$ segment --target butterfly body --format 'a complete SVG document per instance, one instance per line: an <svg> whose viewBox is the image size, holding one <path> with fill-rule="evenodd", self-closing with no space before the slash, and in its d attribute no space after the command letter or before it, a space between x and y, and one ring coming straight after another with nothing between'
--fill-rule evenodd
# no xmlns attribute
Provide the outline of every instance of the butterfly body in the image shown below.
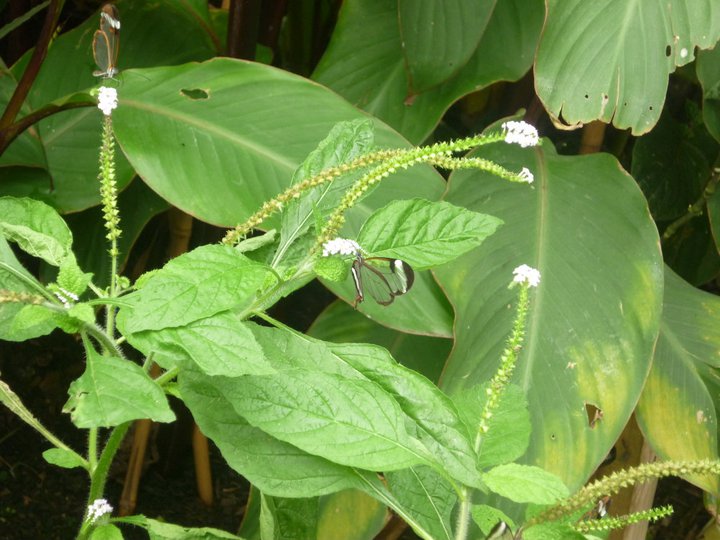
<svg viewBox="0 0 720 540"><path fill-rule="evenodd" d="M359 252L351 267L351 271L356 290L355 307L364 300L366 292L378 303L385 306L389 305L393 302L395 297L404 294L411 288L414 281L414 272L410 265L401 260L383 257L363 257Z"/></svg>

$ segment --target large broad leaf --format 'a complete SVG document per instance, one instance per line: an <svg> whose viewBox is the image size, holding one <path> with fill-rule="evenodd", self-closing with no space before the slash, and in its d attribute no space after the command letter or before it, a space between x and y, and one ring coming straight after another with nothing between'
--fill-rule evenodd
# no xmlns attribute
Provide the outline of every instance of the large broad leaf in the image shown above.
<svg viewBox="0 0 720 540"><path fill-rule="evenodd" d="M717 371L720 365L720 301L718 297L696 289L683 281L666 267L664 301L661 331L655 351L653 366L638 404L637 418L645 436L655 452L664 459L680 460L718 458L717 419L720 408L720 384L718 384ZM694 477L688 479L717 496L720 486L718 476Z"/></svg>
<svg viewBox="0 0 720 540"><path fill-rule="evenodd" d="M153 190L187 213L214 224L232 226L244 221L265 202L289 186L295 170L337 122L367 117L332 92L307 80L267 66L223 58L203 63L124 74L119 107L113 114L115 133L130 162ZM438 200L444 185L441 178L431 167L422 166L399 172L386 180L369 196L351 210L343 235L352 237L372 210L392 200L415 197ZM419 276L414 288L412 310L372 313L377 320L416 332L448 336L450 332L452 318L445 299L429 275ZM404 147L408 143L380 121L375 121L375 143L381 147ZM262 227L276 227L279 221L275 215Z"/></svg>
<svg viewBox="0 0 720 540"><path fill-rule="evenodd" d="M152 188L176 206L206 222L232 227L245 220L263 204L288 186L296 169L337 122L365 117L362 113L328 90L303 78L263 65L224 58L217 58L204 63L126 73L118 109L113 113L114 129L123 150L137 171ZM441 185L440 177L427 166L397 174L389 183L397 184L411 177L413 189L408 195L426 194L434 200ZM377 146L407 146L406 142L386 126L376 121L375 134ZM268 227L277 223L276 216L263 225ZM363 205L366 213L372 207Z"/></svg>
<svg viewBox="0 0 720 540"><path fill-rule="evenodd" d="M18 139L3 155L3 164L21 164L47 170L52 180L52 186L46 177L40 175L30 184L12 183L4 193L23 194L40 197L63 211L76 211L97 204L100 200L97 182L98 160L102 115L93 105L86 108L63 112L50 117L37 124L38 145L30 152L26 138ZM196 60L204 60L214 55L217 49L208 22L207 7L203 16L185 3L166 0L154 2L118 2L122 24L120 51L118 65L121 71L129 67L176 64ZM80 26L54 40L27 100L32 109L38 109L59 98L96 85L98 80L93 75L94 65L91 43L100 17L96 14ZM132 169L118 151L116 167L117 182L120 189L132 179ZM13 69L14 76L18 79L30 55L26 55ZM121 92L126 80L122 72L117 83Z"/></svg>
<svg viewBox="0 0 720 540"><path fill-rule="evenodd" d="M489 18L495 6L495 0L480 2L475 0L398 0L398 18L409 83L409 95L414 95L437 85L448 79L465 65L476 49L482 36Z"/></svg>
<svg viewBox="0 0 720 540"><path fill-rule="evenodd" d="M542 24L544 9L540 0L503 0L497 2L479 43L463 67L450 79L408 101L408 82L400 28L403 23L398 21L398 4L383 0L353 0L344 2L329 46L312 77L335 90L352 102L385 121L416 144L427 137L448 107L460 97L501 80L517 80L530 68ZM473 32L461 38L454 34L443 34L439 31L433 36L454 42L456 51L467 51L477 37ZM464 61L464 54L436 56L437 52L433 51L432 62L450 64ZM442 2L447 19L458 15L455 9L459 2ZM419 31L415 49L419 50L430 28L426 26ZM402 10L417 10L416 17L429 18L410 2L403 2Z"/></svg>
<svg viewBox="0 0 720 540"><path fill-rule="evenodd" d="M533 428L530 446L523 460L540 466L559 476L572 490L582 484L612 446L633 410L650 365L653 344L658 331L662 292L662 265L657 233L641 193L633 179L610 156L559 157L548 141L538 148L524 150L506 145L484 146L483 157L494 159L513 171L527 165L536 176L533 186L512 184L480 172L454 172L447 200L500 218L506 223L473 252L435 271L456 310L456 342L440 384L451 393L487 380L495 373L513 321L517 293L507 288L513 268L525 263L539 269L543 277L538 289L533 289L525 343L513 378L527 395ZM590 428L585 404L593 404L605 413L602 420Z"/></svg>
<svg viewBox="0 0 720 540"><path fill-rule="evenodd" d="M668 82L668 76L675 68L693 61L695 48L705 49L713 46L720 36L720 7L715 0L610 0L602 2L588 2L584 0L547 0L548 13L542 38L537 55L535 70L537 92L549 113L558 121L573 125L598 119L621 128L630 128L635 135L646 133L655 125L663 108Z"/></svg>

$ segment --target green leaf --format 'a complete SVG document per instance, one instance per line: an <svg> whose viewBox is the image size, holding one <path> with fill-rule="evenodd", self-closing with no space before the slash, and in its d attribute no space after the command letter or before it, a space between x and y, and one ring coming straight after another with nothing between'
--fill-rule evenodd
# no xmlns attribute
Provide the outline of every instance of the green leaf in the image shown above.
<svg viewBox="0 0 720 540"><path fill-rule="evenodd" d="M540 504L552 504L569 495L569 491L560 478L538 467L511 463L497 466L483 475L483 479L490 490L516 502Z"/></svg>
<svg viewBox="0 0 720 540"><path fill-rule="evenodd" d="M31 255L42 259L54 266L60 266L67 257L71 256L72 236L66 224L54 209L42 202L26 198L0 197L0 233L7 239L17 243L20 248Z"/></svg>
<svg viewBox="0 0 720 540"><path fill-rule="evenodd" d="M416 423L414 435L434 458L438 467L463 484L479 487L483 485L476 467L476 456L467 430L451 400L432 383L421 375L395 362L386 349L374 345L360 344L328 344L329 348L340 358L392 396L405 414Z"/></svg>
<svg viewBox="0 0 720 540"><path fill-rule="evenodd" d="M477 48L489 19L495 6L493 2L482 3L471 0L399 0L397 7L400 32L408 74L410 95L418 94L440 84L450 78L465 65Z"/></svg>
<svg viewBox="0 0 720 540"><path fill-rule="evenodd" d="M94 540L123 540L123 536L121 530L116 526L112 524L104 524L94 528L89 539Z"/></svg>
<svg viewBox="0 0 720 540"><path fill-rule="evenodd" d="M0 339L8 341L22 341L48 334L57 326L57 320L49 310L36 306L29 306L22 302L0 302ZM17 293L28 293L36 296L40 299L39 293L43 290L41 284L20 264L5 238L0 235L0 289ZM29 308L33 313L33 317L26 319L26 312Z"/></svg>
<svg viewBox="0 0 720 540"><path fill-rule="evenodd" d="M70 397L64 407L62 412L70 412L73 423L80 428L105 427L113 427L131 420L148 418L158 422L171 422L176 418L169 406L163 391L139 366L128 360L109 356L101 356L87 345L87 366L83 375L72 383L68 390Z"/></svg>
<svg viewBox="0 0 720 540"><path fill-rule="evenodd" d="M335 540L339 538L346 540L370 540L376 538L388 521L388 511L386 506L362 491L352 489L342 491L321 497L320 501L317 540Z"/></svg>
<svg viewBox="0 0 720 540"><path fill-rule="evenodd" d="M269 268L251 261L227 245L206 245L173 259L151 277L140 290L123 297L123 302L130 305L121 309L118 318L118 324L124 334L182 326L232 308L246 308L264 284Z"/></svg>
<svg viewBox="0 0 720 540"><path fill-rule="evenodd" d="M326 138L321 141L317 148L313 150L293 176L291 184L295 184L315 176L323 170L346 163L370 151L374 138L373 122L366 118L343 122L334 126ZM341 199L356 179L356 175L346 174L329 183L324 184L303 193L300 198L290 201L281 217L280 242L274 260L281 260L289 245L310 229L313 222L313 216L316 211L323 220L339 205Z"/></svg>
<svg viewBox="0 0 720 540"><path fill-rule="evenodd" d="M453 404L436 386L419 374L396 363L385 349L373 345L359 344L338 344L324 343L300 334L250 325L267 358L272 359L274 367L284 370L276 375L282 385L290 370L307 372L311 378L313 373L336 374L339 380L352 380L381 390L386 397L382 408L391 420L392 411L401 411L404 418L402 422L411 432L415 449L418 442L426 448L425 457L433 457L435 467L448 473L459 481L473 485L480 485L480 477L475 465L475 458L465 426L460 420ZM281 434L271 433L279 438L283 438ZM292 440L287 440L293 444L300 445ZM339 396L345 402L346 396Z"/></svg>
<svg viewBox="0 0 720 540"><path fill-rule="evenodd" d="M149 536L149 540L244 540L240 537L219 529L207 527L197 528L189 527L168 523L145 517L144 515L137 515L124 518L122 518L122 522L129 523L146 529Z"/></svg>
<svg viewBox="0 0 720 540"><path fill-rule="evenodd" d="M714 8L714 0L699 0L690 4L682 0L654 0L630 3L625 0L611 0L601 3L578 0L548 0L546 21L535 64L535 88L546 109L556 121L572 125L599 119L620 129L631 128L633 135L645 134L655 125L663 108L670 73L693 60L695 48L705 49L713 46L720 36L720 11Z"/></svg>
<svg viewBox="0 0 720 540"><path fill-rule="evenodd" d="M202 432L217 445L228 464L266 494L288 497L311 497L353 487L362 487L363 483L351 469L307 453L292 445L274 438L250 424L236 412L224 392L233 392L232 384L209 377L198 372L182 371L178 378L183 400L191 411Z"/></svg>
<svg viewBox="0 0 720 540"><path fill-rule="evenodd" d="M452 344L451 340L447 339L401 333L382 326L340 301L335 301L316 318L308 332L310 336L327 341L339 343L348 342L372 343L386 348L398 362L422 374L433 382L437 382L442 366L450 351Z"/></svg>
<svg viewBox="0 0 720 540"><path fill-rule="evenodd" d="M470 211L443 201L433 202L421 199L413 199L393 202L372 214L363 226L358 236L358 242L366 251L374 256L391 257L404 260L419 270L444 264L480 245L485 238L493 233L502 222L496 218Z"/></svg>
<svg viewBox="0 0 720 540"><path fill-rule="evenodd" d="M244 374L259 375L275 373L275 369L269 364L253 334L238 316L232 313L226 312L195 321L185 326L154 331L144 331L128 336L128 342L147 356L152 352L157 355L152 358L166 370L176 365L185 365L189 362L202 372L211 375L239 376Z"/></svg>
<svg viewBox="0 0 720 540"><path fill-rule="evenodd" d="M92 274L83 272L74 257L66 257L61 263L57 277L57 285L66 291L73 293L78 296L84 293L87 289L88 285L92 279ZM68 296L65 292L64 296Z"/></svg>
<svg viewBox="0 0 720 540"><path fill-rule="evenodd" d="M292 540L306 538L317 538L318 516L318 502L316 498L309 499L285 498L273 497L261 493L260 531L262 540Z"/></svg>
<svg viewBox="0 0 720 540"><path fill-rule="evenodd" d="M514 145L488 145L474 155L494 160L513 171L529 166L536 179L532 186L510 183L478 171L459 171L451 174L448 201L500 217L506 223L478 248L457 260L434 271L456 310L454 349L445 367L440 386L450 395L489 380L496 371L514 320L517 289L508 289L513 268L526 263L542 272L541 284L530 293L530 311L524 344L512 379L527 395L533 430L524 462L535 464L560 476L571 489L577 489L605 457L632 414L649 369L652 352L659 327L662 296L662 264L657 231L639 187L612 157L603 154L575 157L558 156L546 140L542 146L524 150ZM605 413L602 421L593 429L589 427L584 403L593 403Z"/></svg>
<svg viewBox="0 0 720 540"><path fill-rule="evenodd" d="M523 390L515 385L509 384L501 396L498 408L493 411L488 423L489 431L483 435L477 464L478 468L485 468L514 461L522 456L527 450L531 431L530 416L526 399ZM486 385L483 385L464 389L452 397L470 433L475 433L478 427L478 422L487 399Z"/></svg>
<svg viewBox="0 0 720 540"><path fill-rule="evenodd" d="M391 472L385 474L389 489L393 493L397 500L415 519L423 528L431 533L432 538L450 540L454 537L452 533L451 516L457 497L451 485L436 472L429 467L419 466L403 470Z"/></svg>
<svg viewBox="0 0 720 540"><path fill-rule="evenodd" d="M52 448L44 451L42 454L43 458L49 463L60 467L69 469L83 467L85 464L84 460L75 452L70 450L58 448Z"/></svg>
<svg viewBox="0 0 720 540"><path fill-rule="evenodd" d="M720 404L717 371L720 365L720 298L693 288L666 267L665 272L665 291L661 330L655 350L653 365L637 408L637 419L645 437L657 455L666 460L718 459L717 421ZM687 479L713 494L720 494L720 481L716 475L692 476Z"/></svg>
<svg viewBox="0 0 720 540"><path fill-rule="evenodd" d="M426 40L429 32L427 27L415 37L401 34L402 21L398 21L398 3L379 0L348 0L343 2L329 46L313 74L313 79L333 89L352 103L388 123L417 145L428 136L450 105L464 95L477 91L499 80L517 80L525 74L532 63L544 16L544 6L540 0L507 0L496 2L488 25L475 27L470 35L462 35L453 28L450 33L430 34L438 40L451 41L463 57L477 37L476 32L482 32L482 37L467 63L461 57L445 56L440 59L432 49L438 41L429 41L426 51L433 56L426 62L414 62L418 68L437 62L449 64L452 71L461 67L452 78L428 91L408 98L407 68L402 45L404 39ZM402 10L416 10L417 17L425 17L423 10L413 7L416 1L402 3ZM444 14L449 18L454 14L448 8ZM446 76L447 70L443 68L438 79ZM418 41L417 46L424 49L423 44Z"/></svg>
<svg viewBox="0 0 720 540"><path fill-rule="evenodd" d="M249 376L224 380L234 388L232 392L224 392L235 410L253 425L274 436L308 452L341 464L371 470L393 470L428 461L420 445L406 430L404 415L397 403L374 383L359 379L351 379L335 374L296 369L284 371L276 376Z"/></svg>

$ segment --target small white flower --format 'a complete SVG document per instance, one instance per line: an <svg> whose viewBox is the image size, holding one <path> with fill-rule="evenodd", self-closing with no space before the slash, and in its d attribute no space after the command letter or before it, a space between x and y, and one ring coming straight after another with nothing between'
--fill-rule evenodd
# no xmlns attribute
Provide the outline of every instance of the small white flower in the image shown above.
<svg viewBox="0 0 720 540"><path fill-rule="evenodd" d="M518 175L518 178L523 182L529 183L529 184L533 183L534 179L534 175L532 173L528 168L524 167Z"/></svg>
<svg viewBox="0 0 720 540"><path fill-rule="evenodd" d="M98 108L107 116L111 115L113 109L117 108L118 103L117 96L117 89L103 86L99 88L98 97Z"/></svg>
<svg viewBox="0 0 720 540"><path fill-rule="evenodd" d="M352 240L340 238L335 238L335 239L325 242L323 246L323 257L327 257L333 255L356 255L361 252L361 248L359 244Z"/></svg>
<svg viewBox="0 0 720 540"><path fill-rule="evenodd" d="M107 501L106 499L96 499L88 508L86 520L94 523L101 517L112 512L113 508Z"/></svg>
<svg viewBox="0 0 720 540"><path fill-rule="evenodd" d="M541 275L539 271L527 265L523 264L513 270L514 277L512 281L519 283L526 283L532 287L536 287L540 282Z"/></svg>
<svg viewBox="0 0 720 540"><path fill-rule="evenodd" d="M509 121L502 124L502 127L505 132L505 142L510 143L518 144L524 148L526 147L535 146L539 143L539 136L535 127L530 124L523 121Z"/></svg>

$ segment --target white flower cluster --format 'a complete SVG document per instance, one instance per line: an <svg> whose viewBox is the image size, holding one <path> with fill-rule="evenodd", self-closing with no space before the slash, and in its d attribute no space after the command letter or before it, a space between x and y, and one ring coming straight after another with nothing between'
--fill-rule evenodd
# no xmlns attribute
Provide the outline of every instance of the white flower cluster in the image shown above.
<svg viewBox="0 0 720 540"><path fill-rule="evenodd" d="M95 523L98 519L104 515L112 512L113 508L107 501L106 499L97 499L88 507L88 511L86 520L90 521L91 523Z"/></svg>
<svg viewBox="0 0 720 540"><path fill-rule="evenodd" d="M518 144L523 148L538 145L539 141L539 136L535 127L528 123L523 121L509 121L502 124L502 127L505 132L505 143Z"/></svg>
<svg viewBox="0 0 720 540"><path fill-rule="evenodd" d="M352 240L340 238L335 238L335 239L328 241L323 244L323 257L326 257L334 255L356 255L361 252L361 248L359 244Z"/></svg>
<svg viewBox="0 0 720 540"><path fill-rule="evenodd" d="M530 184L533 183L534 179L534 175L532 173L528 168L524 167L518 175L518 178L522 181Z"/></svg>
<svg viewBox="0 0 720 540"><path fill-rule="evenodd" d="M117 96L117 89L103 86L99 88L98 97L98 108L107 116L111 115L113 109L117 108L118 103Z"/></svg>
<svg viewBox="0 0 720 540"><path fill-rule="evenodd" d="M539 271L527 265L523 264L513 270L514 277L512 281L519 283L526 283L532 287L536 287L540 282L541 275Z"/></svg>

